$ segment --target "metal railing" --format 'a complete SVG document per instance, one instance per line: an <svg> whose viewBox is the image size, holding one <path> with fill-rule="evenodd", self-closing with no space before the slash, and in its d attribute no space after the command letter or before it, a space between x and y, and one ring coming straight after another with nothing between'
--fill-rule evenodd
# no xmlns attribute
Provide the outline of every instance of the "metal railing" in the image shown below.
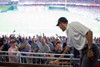
<svg viewBox="0 0 100 67"><path fill-rule="evenodd" d="M81 58L73 58L73 54L60 54L46 53L40 53L26 52L21 52L17 51L17 52L12 51L14 52L4 51L0 51L0 63L4 63L5 66L5 63L13 63L24 64L28 64L43 65L47 65L62 66L66 66L70 67L74 66L75 67L74 65L79 63L80 59ZM59 62L70 62L68 63L64 63L60 64L62 63L58 64L60 63L55 64L51 64L49 63L53 61L57 59L61 61ZM59 55L63 55L68 57L61 58L57 57L52 57L55 56L61 56ZM100 60L99 58L97 64L100 64ZM14 55L9 55L9 53L14 53ZM12 61L10 61L11 58ZM30 56L27 56L28 55Z"/></svg>
<svg viewBox="0 0 100 67"><path fill-rule="evenodd" d="M14 52L4 51L0 51L0 59L1 57L0 62L4 62L15 63L19 63L32 64L36 64L40 65L38 64L42 65L40 64L51 65L56 65L54 64L49 63L57 59L60 60L59 63L56 64L57 67L57 65L60 66L58 65L65 66L69 66L67 65L72 66L73 54L58 54L44 53L40 53L26 52L21 52L17 51L19 52L16 52L12 51ZM49 57L52 56L60 56L61 55L68 56L63 58L55 57ZM9 55L10 53L14 53L14 55Z"/></svg>

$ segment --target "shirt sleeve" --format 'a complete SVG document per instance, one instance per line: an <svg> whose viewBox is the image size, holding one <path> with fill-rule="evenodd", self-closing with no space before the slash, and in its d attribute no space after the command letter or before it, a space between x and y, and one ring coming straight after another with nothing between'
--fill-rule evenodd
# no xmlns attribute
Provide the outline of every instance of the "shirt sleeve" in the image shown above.
<svg viewBox="0 0 100 67"><path fill-rule="evenodd" d="M39 48L37 44L35 42L35 48Z"/></svg>
<svg viewBox="0 0 100 67"><path fill-rule="evenodd" d="M47 52L51 51L50 50L50 47L47 45L46 53Z"/></svg>
<svg viewBox="0 0 100 67"><path fill-rule="evenodd" d="M52 43L50 43L51 50L52 49L54 49L54 47Z"/></svg>
<svg viewBox="0 0 100 67"><path fill-rule="evenodd" d="M82 24L78 22L72 22L74 23L70 26L72 26L74 31L79 32L82 36L86 36L86 34L89 30L89 28L88 28Z"/></svg>
<svg viewBox="0 0 100 67"><path fill-rule="evenodd" d="M68 47L72 47L72 45L70 43L70 39L71 38L67 37L67 45Z"/></svg>

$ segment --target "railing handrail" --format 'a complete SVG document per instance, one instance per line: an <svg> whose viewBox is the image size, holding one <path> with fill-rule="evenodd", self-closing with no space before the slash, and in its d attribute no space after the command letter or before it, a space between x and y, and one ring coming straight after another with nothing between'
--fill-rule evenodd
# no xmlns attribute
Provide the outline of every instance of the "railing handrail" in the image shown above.
<svg viewBox="0 0 100 67"><path fill-rule="evenodd" d="M72 56L70 57L75 56L71 53L72 54L61 54L49 53L36 53L30 52L26 52L14 51L0 51L0 53L12 53L25 54L29 54L42 55L61 55L68 56Z"/></svg>
<svg viewBox="0 0 100 67"><path fill-rule="evenodd" d="M37 58L37 59L48 59L48 60L51 59L52 60L52 59L60 59L60 60L71 60L72 63L78 63L80 61L80 58L73 58L73 54L51 54L51 53L33 53L33 52L30 52L30 53L27 52L12 51L12 52L11 51L0 51L1 54L0 54L0 56L2 56L3 57L4 56L4 57L16 57L17 58L19 57L20 58L20 63L21 63L21 58L35 58L36 59ZM49 57L45 55L66 55L66 56L71 56L69 58L60 58L60 57ZM9 55L9 54L8 55L6 54L4 55L4 53L17 53L15 55ZM33 54L32 56L24 56L23 54ZM100 59L98 59L98 64L100 64ZM34 55L34 54L36 54Z"/></svg>

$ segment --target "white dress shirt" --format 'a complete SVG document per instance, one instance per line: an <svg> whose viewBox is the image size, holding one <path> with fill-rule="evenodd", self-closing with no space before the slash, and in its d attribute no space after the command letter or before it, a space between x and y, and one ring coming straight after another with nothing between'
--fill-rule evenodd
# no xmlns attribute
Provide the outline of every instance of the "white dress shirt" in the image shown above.
<svg viewBox="0 0 100 67"><path fill-rule="evenodd" d="M88 44L87 37L86 39L86 34L89 30L90 29L86 27L78 22L71 22L71 23L67 25L67 27L66 31L68 39L67 44L69 47L73 47L77 49L78 50L80 50L84 48L85 44Z"/></svg>

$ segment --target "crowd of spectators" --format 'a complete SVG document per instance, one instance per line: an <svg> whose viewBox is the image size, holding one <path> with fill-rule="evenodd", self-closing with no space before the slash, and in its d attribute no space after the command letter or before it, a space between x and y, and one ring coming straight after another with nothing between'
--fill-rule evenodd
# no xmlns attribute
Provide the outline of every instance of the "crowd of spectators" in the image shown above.
<svg viewBox="0 0 100 67"><path fill-rule="evenodd" d="M94 4L99 4L100 2L99 0L67 0L68 3L81 3ZM63 2L64 4L65 0L18 0L21 2Z"/></svg>
<svg viewBox="0 0 100 67"><path fill-rule="evenodd" d="M65 48L66 44L67 45L66 41L67 43L67 37L63 36L61 36L53 37L55 36L47 37L44 35L42 36L38 35L31 37L32 36L27 37L23 37L19 35L20 36L15 37L15 34L11 34L10 36L2 35L2 37L0 37L0 51L11 51L9 52L13 51L26 52L41 53L49 53L62 54ZM14 57L8 57L10 58L6 57L1 57L0 55L0 62L1 60L4 61L6 60L7 63L7 61L12 62L17 62L18 60L18 58ZM67 53L70 53L68 54L73 53L75 58L79 58L80 56L80 52L75 49L76 48L71 48L72 51ZM94 42L98 47L100 50L100 37L96 38L96 36L93 40L93 44ZM31 59L28 59L22 58L23 61L22 62L30 63L32 61L27 61ZM62 64L60 63L64 64L68 64L69 62L68 60L67 62L62 62L64 63L60 62L57 63ZM28 56L33 56L30 54L23 54L21 55ZM53 57L58 57L60 56L48 55L46 56ZM8 55L16 55L16 53L8 53ZM53 60L50 60L49 63L52 64L53 64ZM35 62L34 60L33 62Z"/></svg>
<svg viewBox="0 0 100 67"><path fill-rule="evenodd" d="M56 43L59 42L61 42L61 45L63 49L62 49L63 51L66 45L67 38L63 36L61 37L62 36L58 37L52 37L54 36L50 37L46 37L45 35L41 36L37 35L32 37L31 36L27 37L23 37L19 35L19 36L16 37L15 34L11 34L10 36L2 35L2 37L0 37L0 51L11 51L9 52L13 51L26 52L40 53L44 53L55 52ZM9 57L9 60L8 58L4 58L0 57L1 59L0 60L5 60L11 62L17 62L16 58L17 59L18 58ZM14 55L17 53L8 53L8 55ZM26 56L32 56L29 54L22 54ZM23 62L27 62L25 59Z"/></svg>
<svg viewBox="0 0 100 67"><path fill-rule="evenodd" d="M99 50L100 53L100 37L94 37L94 40L93 40L96 45L98 46Z"/></svg>

